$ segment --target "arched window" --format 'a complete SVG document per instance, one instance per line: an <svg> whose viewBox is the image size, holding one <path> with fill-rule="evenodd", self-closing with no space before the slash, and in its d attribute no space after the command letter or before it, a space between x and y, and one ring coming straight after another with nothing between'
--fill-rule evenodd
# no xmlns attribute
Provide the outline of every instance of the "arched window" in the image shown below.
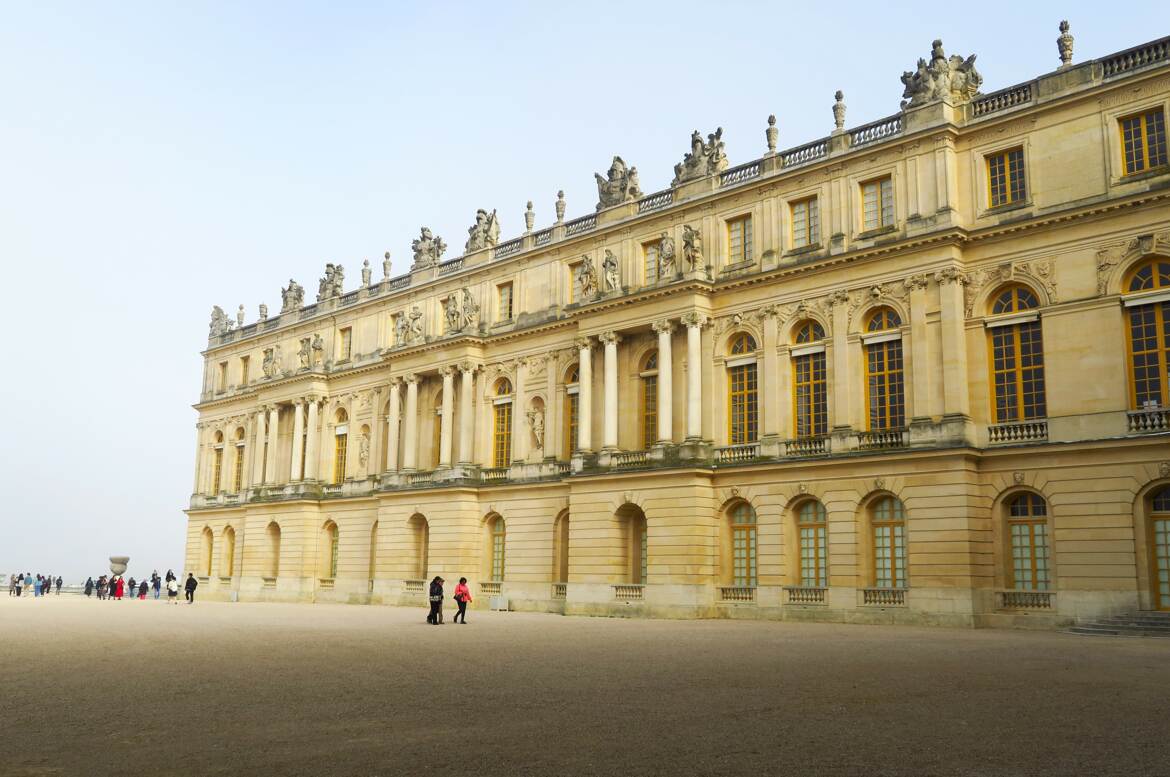
<svg viewBox="0 0 1170 777"><path fill-rule="evenodd" d="M280 565L281 533L279 525L275 522L270 522L266 529L266 533L268 557L264 577L274 582L279 575Z"/></svg>
<svg viewBox="0 0 1170 777"><path fill-rule="evenodd" d="M493 410L493 467L504 467L509 465L511 461L512 421L512 396L513 388L511 383L507 378L502 378L497 382Z"/></svg>
<svg viewBox="0 0 1170 777"><path fill-rule="evenodd" d="M657 425L658 421L657 406L658 368L658 354L656 350L650 353L644 360L640 373L641 381L641 436L643 449L647 450L653 446L657 439Z"/></svg>
<svg viewBox="0 0 1170 777"><path fill-rule="evenodd" d="M875 431L902 428L905 424L904 364L901 335L899 331L902 322L896 311L884 306L872 312L867 318L863 340L866 360L867 410L869 429Z"/></svg>
<svg viewBox="0 0 1170 777"><path fill-rule="evenodd" d="M874 577L874 586L878 588L903 588L907 587L905 540L905 519L903 505L899 500L891 497L882 497L875 501L871 507L871 523Z"/></svg>
<svg viewBox="0 0 1170 777"><path fill-rule="evenodd" d="M337 577L339 552L339 532L337 524L329 520L322 528L322 549L321 566L322 572L321 577L332 579Z"/></svg>
<svg viewBox="0 0 1170 777"><path fill-rule="evenodd" d="M370 531L369 562L368 574L369 582L369 590L372 592L377 569L377 561L379 522L375 520Z"/></svg>
<svg viewBox="0 0 1170 777"><path fill-rule="evenodd" d="M1161 610L1170 610L1170 487L1164 487L1153 495L1151 503L1150 529L1151 529L1155 599L1154 604L1155 608Z"/></svg>
<svg viewBox="0 0 1170 777"><path fill-rule="evenodd" d="M990 331L989 343L992 372L993 396L996 423L1006 423L1046 418L1046 401L1041 326L1038 315L1026 320L1013 315L1037 309L1040 303L1033 291L1024 286L1014 285L1002 289L992 297L991 316L1013 316L1001 321L989 319L986 324Z"/></svg>
<svg viewBox="0 0 1170 777"><path fill-rule="evenodd" d="M1143 304L1142 298L1138 297L1126 300L1130 361L1131 399L1135 410L1158 409L1170 406L1170 390L1167 385L1170 380L1170 299L1151 299ZM1124 288L1127 295L1170 289L1170 259L1156 258L1144 262L1132 271Z"/></svg>
<svg viewBox="0 0 1170 777"><path fill-rule="evenodd" d="M728 436L729 444L736 445L754 442L758 437L758 410L757 365L754 358L757 346L753 337L744 331L733 336L729 344L728 375Z"/></svg>
<svg viewBox="0 0 1170 777"><path fill-rule="evenodd" d="M215 435L215 445L213 454L212 485L211 493L214 495L220 492L222 477L224 449L224 437L223 433L217 431Z"/></svg>
<svg viewBox="0 0 1170 777"><path fill-rule="evenodd" d="M792 350L793 376L794 431L797 438L821 436L827 434L827 375L825 350L822 342L825 338L824 328L817 322L809 320L802 323L795 330L795 346Z"/></svg>
<svg viewBox="0 0 1170 777"><path fill-rule="evenodd" d="M568 582L569 556L569 514L566 510L556 519L554 529L553 583L564 583Z"/></svg>
<svg viewBox="0 0 1170 777"><path fill-rule="evenodd" d="M563 448L565 459L571 458L572 452L577 449L579 409L579 366L575 364L568 369L565 378L564 436Z"/></svg>
<svg viewBox="0 0 1170 777"><path fill-rule="evenodd" d="M213 563L214 543L213 533L210 527L205 527L202 532L201 537L201 552L199 570L201 576L210 577Z"/></svg>
<svg viewBox="0 0 1170 777"><path fill-rule="evenodd" d="M1011 587L1015 589L1044 591L1049 589L1049 548L1046 503L1042 497L1033 493L1020 493L1009 499L1006 506L1011 558Z"/></svg>
<svg viewBox="0 0 1170 777"><path fill-rule="evenodd" d="M336 416L336 424L334 433L335 443L335 448L333 474L333 483L340 484L345 480L346 474L348 438L348 417L345 409L338 409Z"/></svg>
<svg viewBox="0 0 1170 777"><path fill-rule="evenodd" d="M223 557L220 572L220 577L232 577L234 573L234 561L236 538L236 534L233 527L227 526L223 533L223 546L222 551Z"/></svg>
<svg viewBox="0 0 1170 777"><path fill-rule="evenodd" d="M732 584L738 587L753 587L757 585L757 532L756 515L754 509L745 502L740 502L731 510L732 556Z"/></svg>
<svg viewBox="0 0 1170 777"><path fill-rule="evenodd" d="M800 544L799 569L801 586L822 588L827 586L827 569L826 512L824 507L819 501L809 500L800 505L797 512L797 520Z"/></svg>
<svg viewBox="0 0 1170 777"><path fill-rule="evenodd" d="M500 582L504 580L505 568L506 528L504 519L497 515L492 521L490 527L491 558L490 581Z"/></svg>

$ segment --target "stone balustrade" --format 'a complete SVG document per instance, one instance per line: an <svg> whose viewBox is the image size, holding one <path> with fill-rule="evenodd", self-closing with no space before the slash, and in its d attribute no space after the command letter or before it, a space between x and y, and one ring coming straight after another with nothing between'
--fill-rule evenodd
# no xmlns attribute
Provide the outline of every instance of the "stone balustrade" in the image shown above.
<svg viewBox="0 0 1170 777"><path fill-rule="evenodd" d="M869 431L862 431L857 434L859 450L880 450L904 448L908 446L908 430L902 428L896 429Z"/></svg>
<svg viewBox="0 0 1170 777"><path fill-rule="evenodd" d="M1170 37L1164 37L1146 44L1122 51L1099 60L1103 77L1109 78L1125 74L1138 69L1170 59Z"/></svg>
<svg viewBox="0 0 1170 777"><path fill-rule="evenodd" d="M1128 411L1127 416L1127 432L1140 434L1170 431L1170 408L1154 408L1135 411Z"/></svg>
<svg viewBox="0 0 1170 777"><path fill-rule="evenodd" d="M673 196L674 192L672 188L643 197L638 203L638 213L644 213L653 211L672 205L674 198Z"/></svg>
<svg viewBox="0 0 1170 777"><path fill-rule="evenodd" d="M784 442L784 455L788 457L803 457L827 455L830 451L830 442L828 436L815 436L791 439Z"/></svg>
<svg viewBox="0 0 1170 777"><path fill-rule="evenodd" d="M1008 444L1012 443L1046 441L1048 437L1048 424L1046 420L1031 421L992 425L988 426L989 444Z"/></svg>
<svg viewBox="0 0 1170 777"><path fill-rule="evenodd" d="M620 601L639 601L644 599L644 586L639 584L613 584L614 598Z"/></svg>
<svg viewBox="0 0 1170 777"><path fill-rule="evenodd" d="M850 148L855 148L875 143L900 134L902 130L902 117L900 113L862 126L848 131Z"/></svg>
<svg viewBox="0 0 1170 777"><path fill-rule="evenodd" d="M784 590L786 595L786 603L796 605L827 605L827 588L821 587L797 586L786 586Z"/></svg>
<svg viewBox="0 0 1170 777"><path fill-rule="evenodd" d="M754 461L760 457L760 443L749 443L737 445L719 447L714 450L714 464L730 464Z"/></svg>
<svg viewBox="0 0 1170 777"><path fill-rule="evenodd" d="M783 168L789 168L807 164L827 156L828 152L828 139L824 138L780 153Z"/></svg>
<svg viewBox="0 0 1170 777"><path fill-rule="evenodd" d="M479 584L480 593L485 596L497 596L501 594L502 590L502 581L481 581Z"/></svg>
<svg viewBox="0 0 1170 777"><path fill-rule="evenodd" d="M862 588L861 593L861 604L868 606L897 607L904 607L906 603L906 588Z"/></svg>
<svg viewBox="0 0 1170 777"><path fill-rule="evenodd" d="M1050 591L1021 590L1001 590L996 592L998 608L1006 610L1049 610L1054 609L1055 592Z"/></svg>
<svg viewBox="0 0 1170 777"><path fill-rule="evenodd" d="M979 117L1020 105L1031 104L1033 97L1033 87L1031 82L1010 87L988 94L971 102L971 112L974 117Z"/></svg>
<svg viewBox="0 0 1170 777"><path fill-rule="evenodd" d="M753 603L756 599L756 586L718 586L719 601L723 602L744 603Z"/></svg>
<svg viewBox="0 0 1170 777"><path fill-rule="evenodd" d="M761 160L757 160L727 170L721 173L719 183L721 187L734 185L760 176L762 168Z"/></svg>

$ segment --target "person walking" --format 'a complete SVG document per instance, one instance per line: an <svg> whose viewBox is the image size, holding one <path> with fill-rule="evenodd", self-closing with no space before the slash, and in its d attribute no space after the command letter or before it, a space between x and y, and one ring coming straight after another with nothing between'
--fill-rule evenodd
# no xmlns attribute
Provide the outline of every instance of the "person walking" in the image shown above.
<svg viewBox="0 0 1170 777"><path fill-rule="evenodd" d="M42 595L43 578L39 573L36 577L34 584L34 598L39 597Z"/></svg>
<svg viewBox="0 0 1170 777"><path fill-rule="evenodd" d="M135 578L131 577L129 581L127 593L132 598L136 595L137 591L137 582Z"/></svg>
<svg viewBox="0 0 1170 777"><path fill-rule="evenodd" d="M31 593L34 586L34 580L31 574L26 572L25 575L25 583L24 592L26 596Z"/></svg>
<svg viewBox="0 0 1170 777"><path fill-rule="evenodd" d="M63 578L59 575L58 575L55 582L55 595L60 595L61 589L63 582Z"/></svg>
<svg viewBox="0 0 1170 777"><path fill-rule="evenodd" d="M84 594L87 598L91 596L93 592L94 586L94 582L91 576L86 581L84 588Z"/></svg>
<svg viewBox="0 0 1170 777"><path fill-rule="evenodd" d="M167 583L173 580L177 580L176 576L170 568L167 572L165 579Z"/></svg>
<svg viewBox="0 0 1170 777"><path fill-rule="evenodd" d="M152 586L155 600L158 600L160 595L160 591L162 579L161 579L156 570L152 575Z"/></svg>
<svg viewBox="0 0 1170 777"><path fill-rule="evenodd" d="M441 625L441 611L443 595L443 585L444 580L436 575L430 583L429 592L430 612L427 618L427 622L433 625Z"/></svg>
<svg viewBox="0 0 1170 777"><path fill-rule="evenodd" d="M115 587L115 598L120 601L123 598L125 590L125 581L123 577L119 575L116 579Z"/></svg>
<svg viewBox="0 0 1170 777"><path fill-rule="evenodd" d="M149 585L147 580L143 579L140 583L138 593L138 598L141 600L145 600L149 589Z"/></svg>
<svg viewBox="0 0 1170 777"><path fill-rule="evenodd" d="M454 598L458 607L458 611L453 620L454 623L459 623L462 616L462 624L466 625L466 611L468 603L472 601L466 578L461 576L455 589Z"/></svg>
<svg viewBox="0 0 1170 777"><path fill-rule="evenodd" d="M192 573L189 572L185 585L185 597L188 604L193 604L194 600L195 591L198 585L198 581L195 578Z"/></svg>
<svg viewBox="0 0 1170 777"><path fill-rule="evenodd" d="M178 598L179 586L177 581L172 574L170 576L166 583L168 595L168 603L178 605Z"/></svg>
<svg viewBox="0 0 1170 777"><path fill-rule="evenodd" d="M16 574L10 574L9 583L9 589L8 593L10 597L15 596L16 580Z"/></svg>

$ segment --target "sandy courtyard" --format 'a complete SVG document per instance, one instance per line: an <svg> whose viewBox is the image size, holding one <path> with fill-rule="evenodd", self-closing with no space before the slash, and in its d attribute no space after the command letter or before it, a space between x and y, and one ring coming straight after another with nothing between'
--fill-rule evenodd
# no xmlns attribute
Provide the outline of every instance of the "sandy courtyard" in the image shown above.
<svg viewBox="0 0 1170 777"><path fill-rule="evenodd" d="M1077 637L1065 634L717 621L660 621L572 618L541 614L473 612L468 626L428 627L422 610L383 607L198 603L171 607L152 601L109 603L66 596L45 601L0 599L0 775L393 775L402 774L581 775L888 774L1170 774L1170 640Z"/></svg>

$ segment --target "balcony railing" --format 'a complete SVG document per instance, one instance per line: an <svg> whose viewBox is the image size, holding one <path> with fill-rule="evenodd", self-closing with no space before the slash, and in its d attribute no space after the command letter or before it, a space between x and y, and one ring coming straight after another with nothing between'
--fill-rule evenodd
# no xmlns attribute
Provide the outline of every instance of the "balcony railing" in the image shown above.
<svg viewBox="0 0 1170 777"><path fill-rule="evenodd" d="M426 590L426 580L403 580L403 592L406 594L424 594Z"/></svg>
<svg viewBox="0 0 1170 777"><path fill-rule="evenodd" d="M858 448L864 450L875 450L904 448L908 446L908 433L906 429L888 429L890 430L863 431L858 433Z"/></svg>
<svg viewBox="0 0 1170 777"><path fill-rule="evenodd" d="M411 282L411 276L408 274L389 279L388 284L389 290L393 291L408 288Z"/></svg>
<svg viewBox="0 0 1170 777"><path fill-rule="evenodd" d="M993 425L989 427L989 443L998 444L1037 441L1046 441L1048 437L1048 425L1046 420L1031 421Z"/></svg>
<svg viewBox="0 0 1170 777"><path fill-rule="evenodd" d="M900 114L870 123L849 131L849 139L850 147L855 148L884 140L900 133L902 129L902 116Z"/></svg>
<svg viewBox="0 0 1170 777"><path fill-rule="evenodd" d="M614 468L633 468L647 465L649 461L647 451L630 451L628 452L621 452L613 454L611 461Z"/></svg>
<svg viewBox="0 0 1170 777"><path fill-rule="evenodd" d="M500 595L502 588L502 581L482 581L479 583L480 593L485 596L495 596Z"/></svg>
<svg viewBox="0 0 1170 777"><path fill-rule="evenodd" d="M1128 412L1128 432L1133 433L1143 433L1164 432L1170 430L1170 408L1159 408L1157 409L1147 409Z"/></svg>
<svg viewBox="0 0 1170 777"><path fill-rule="evenodd" d="M429 484L433 482L434 473L431 470L426 472L417 472L407 473L406 478L407 485L420 485Z"/></svg>
<svg viewBox="0 0 1170 777"><path fill-rule="evenodd" d="M644 586L639 584L618 584L613 586L615 599L623 601L640 600L644 600Z"/></svg>
<svg viewBox="0 0 1170 777"><path fill-rule="evenodd" d="M874 606L892 606L901 607L906 605L906 589L900 588L864 588L862 591L862 604Z"/></svg>
<svg viewBox="0 0 1170 777"><path fill-rule="evenodd" d="M673 190L672 188L643 197L638 203L638 213L650 212L673 204Z"/></svg>
<svg viewBox="0 0 1170 777"><path fill-rule="evenodd" d="M800 165L811 162L826 156L828 149L828 139L822 139L785 151L781 152L782 166L786 168Z"/></svg>
<svg viewBox="0 0 1170 777"><path fill-rule="evenodd" d="M494 258L501 259L510 256L522 250L523 244L522 238L517 238L497 245L494 252Z"/></svg>
<svg viewBox="0 0 1170 777"><path fill-rule="evenodd" d="M552 588L552 598L557 599L563 599L567 598L567 583L553 583Z"/></svg>
<svg viewBox="0 0 1170 777"><path fill-rule="evenodd" d="M760 445L756 443L742 444L722 447L714 449L715 464L729 464L754 461L760 457Z"/></svg>
<svg viewBox="0 0 1170 777"><path fill-rule="evenodd" d="M756 161L734 167L723 172L720 176L720 186L727 186L736 184L757 177L761 174L761 164L760 159Z"/></svg>
<svg viewBox="0 0 1170 777"><path fill-rule="evenodd" d="M331 577L327 577L325 578L319 578L318 581L319 588L325 590L330 590L334 588L335 579Z"/></svg>
<svg viewBox="0 0 1170 777"><path fill-rule="evenodd" d="M1008 610L1050 610L1054 608L1055 592L1049 591L1021 590L1001 590L996 592L998 608Z"/></svg>
<svg viewBox="0 0 1170 777"><path fill-rule="evenodd" d="M593 229L596 225L596 214L591 214L565 223L565 232L566 236L573 236Z"/></svg>
<svg viewBox="0 0 1170 777"><path fill-rule="evenodd" d="M756 598L756 586L719 586L719 599L723 602L733 602L746 603L755 602Z"/></svg>
<svg viewBox="0 0 1170 777"><path fill-rule="evenodd" d="M1117 53L1101 60L1103 76L1107 78L1141 68L1145 66L1170 59L1170 36L1155 41Z"/></svg>
<svg viewBox="0 0 1170 777"><path fill-rule="evenodd" d="M356 303L359 298L359 291L356 290L342 295L339 298L338 306L347 306Z"/></svg>
<svg viewBox="0 0 1170 777"><path fill-rule="evenodd" d="M827 603L827 588L821 587L797 586L785 586L786 604L813 605L823 605Z"/></svg>
<svg viewBox="0 0 1170 777"><path fill-rule="evenodd" d="M1019 105L1031 103L1033 94L1031 82L1014 86L991 93L973 101L971 107L973 116L978 117Z"/></svg>
<svg viewBox="0 0 1170 777"><path fill-rule="evenodd" d="M507 482L509 467L496 467L494 468L488 468L481 470L480 475L481 482L488 483Z"/></svg>
<svg viewBox="0 0 1170 777"><path fill-rule="evenodd" d="M534 244L537 246L541 246L549 244L552 239L553 230L551 228L536 232L534 239Z"/></svg>
<svg viewBox="0 0 1170 777"><path fill-rule="evenodd" d="M784 442L785 457L799 457L823 455L828 454L830 449L828 436L816 436L788 440Z"/></svg>
<svg viewBox="0 0 1170 777"><path fill-rule="evenodd" d="M571 462L557 462L556 465L558 475L563 477L571 474Z"/></svg>
<svg viewBox="0 0 1170 777"><path fill-rule="evenodd" d="M440 276L446 275L463 270L464 261L464 257L458 257L439 264L437 274Z"/></svg>

